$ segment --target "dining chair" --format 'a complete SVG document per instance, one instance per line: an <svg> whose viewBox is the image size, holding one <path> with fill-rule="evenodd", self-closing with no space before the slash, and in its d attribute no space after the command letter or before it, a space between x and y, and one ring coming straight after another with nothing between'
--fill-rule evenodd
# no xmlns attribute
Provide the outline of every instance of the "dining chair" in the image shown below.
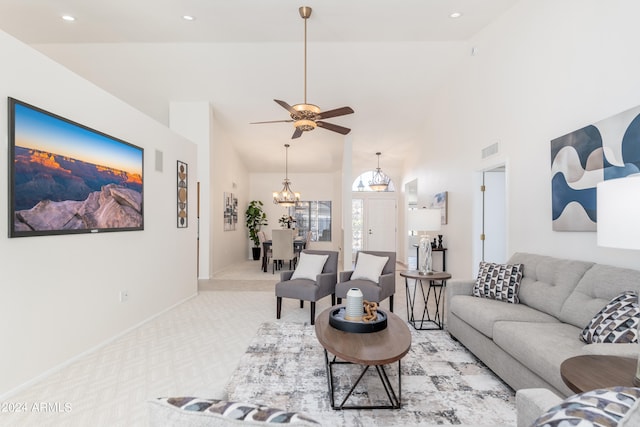
<svg viewBox="0 0 640 427"><path fill-rule="evenodd" d="M297 259L301 258L300 257L300 253L305 249L309 249L312 236L312 232L311 231L307 231L304 236L304 240L303 238L302 243L303 244L295 245L294 251L295 249Z"/></svg>
<svg viewBox="0 0 640 427"><path fill-rule="evenodd" d="M275 270L279 269L279 265L283 262L289 261L289 268L291 269L293 261L293 267L295 268L296 255L294 251L294 230L290 229L274 229L272 232L272 257L273 261L272 270L272 274L275 274Z"/></svg>
<svg viewBox="0 0 640 427"><path fill-rule="evenodd" d="M266 234L262 231L257 231L257 235L259 239L260 246L263 252L262 257L262 264L261 269L266 272L267 267L272 256L272 251L270 245L265 246L264 244L266 240Z"/></svg>
<svg viewBox="0 0 640 427"><path fill-rule="evenodd" d="M380 251L358 251L356 258L356 265L354 271L341 271L339 277L339 281L336 286L335 294L337 299L337 303L340 305L342 298L346 298L347 291L352 288L358 288L362 291L364 300L378 303L387 298L389 298L390 311L393 312L393 303L396 285L395 276L396 252Z"/></svg>
<svg viewBox="0 0 640 427"><path fill-rule="evenodd" d="M281 316L282 298L300 299L300 308L304 308L304 301L310 301L310 321L313 326L315 322L316 301L331 294L331 304L335 306L335 286L337 281L338 261L338 251L309 250L305 249L301 254L300 260L295 271L285 271L281 273L281 281L276 284L275 293L277 301L276 314L278 320Z"/></svg>

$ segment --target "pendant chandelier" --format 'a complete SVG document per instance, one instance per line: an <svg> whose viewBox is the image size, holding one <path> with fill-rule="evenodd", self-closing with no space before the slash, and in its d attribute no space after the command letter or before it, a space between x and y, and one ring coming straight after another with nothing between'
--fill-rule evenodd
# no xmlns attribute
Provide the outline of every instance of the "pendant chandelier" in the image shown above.
<svg viewBox="0 0 640 427"><path fill-rule="evenodd" d="M285 162L285 178L283 181L283 189L279 192L273 192L273 203L284 207L288 207L295 206L300 200L300 193L293 192L290 187L290 181L288 178L288 149L290 146L289 144L285 144L286 153Z"/></svg>
<svg viewBox="0 0 640 427"><path fill-rule="evenodd" d="M376 154L378 157L378 165L372 179L369 183L369 187L374 191L382 192L380 191L386 191L389 185L390 179L387 175L383 173L380 167L379 159L380 159L381 152L377 152Z"/></svg>

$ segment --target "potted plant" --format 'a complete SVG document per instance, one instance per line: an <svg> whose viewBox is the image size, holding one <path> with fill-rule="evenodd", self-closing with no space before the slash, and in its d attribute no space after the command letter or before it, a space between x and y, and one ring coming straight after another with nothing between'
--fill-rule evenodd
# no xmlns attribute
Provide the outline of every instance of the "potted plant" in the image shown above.
<svg viewBox="0 0 640 427"><path fill-rule="evenodd" d="M296 224L296 220L291 216L287 215L283 215L279 220L279 222L281 226L281 228L291 228L292 224Z"/></svg>
<svg viewBox="0 0 640 427"><path fill-rule="evenodd" d="M261 201L253 200L249 204L245 212L246 225L249 231L249 236L254 245L252 249L253 260L259 260L261 248L258 233L263 225L268 225L266 214L262 208L263 204Z"/></svg>

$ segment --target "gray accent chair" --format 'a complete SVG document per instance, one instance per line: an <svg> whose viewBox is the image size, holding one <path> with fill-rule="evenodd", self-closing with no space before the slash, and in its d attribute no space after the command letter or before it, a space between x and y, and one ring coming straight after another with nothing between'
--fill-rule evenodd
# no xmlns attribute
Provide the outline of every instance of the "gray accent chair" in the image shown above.
<svg viewBox="0 0 640 427"><path fill-rule="evenodd" d="M396 285L396 252L376 251L359 251L356 257L356 265L357 259L360 253L364 253L376 256L385 257L389 258L383 269L378 283L369 280L361 279L350 280L354 271L346 271L340 272L339 282L336 286L335 292L337 299L337 303L341 304L342 298L346 298L347 291L352 288L358 288L362 291L364 300L379 303L389 297L389 309L393 313L393 302Z"/></svg>
<svg viewBox="0 0 640 427"><path fill-rule="evenodd" d="M281 317L282 298L300 299L300 308L304 308L304 301L310 301L310 315L311 325L315 325L315 315L316 301L326 296L331 295L331 300L332 306L335 305L335 288L337 280L338 262L338 251L311 250L304 250L303 253L318 255L328 255L321 274L317 275L316 280L304 279L298 279L290 280L294 271L287 271L281 272L281 281L276 284L275 291L277 302L277 320Z"/></svg>

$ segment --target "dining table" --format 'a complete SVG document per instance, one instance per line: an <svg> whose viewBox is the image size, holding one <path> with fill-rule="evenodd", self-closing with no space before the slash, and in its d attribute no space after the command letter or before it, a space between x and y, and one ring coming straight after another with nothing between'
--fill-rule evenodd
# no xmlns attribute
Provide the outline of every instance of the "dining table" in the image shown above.
<svg viewBox="0 0 640 427"><path fill-rule="evenodd" d="M262 271L267 273L268 263L268 259L267 254L272 245L272 240L268 239L263 242L262 253ZM294 252L298 252L304 250L306 247L306 240L300 237L301 238L295 238L293 242Z"/></svg>

